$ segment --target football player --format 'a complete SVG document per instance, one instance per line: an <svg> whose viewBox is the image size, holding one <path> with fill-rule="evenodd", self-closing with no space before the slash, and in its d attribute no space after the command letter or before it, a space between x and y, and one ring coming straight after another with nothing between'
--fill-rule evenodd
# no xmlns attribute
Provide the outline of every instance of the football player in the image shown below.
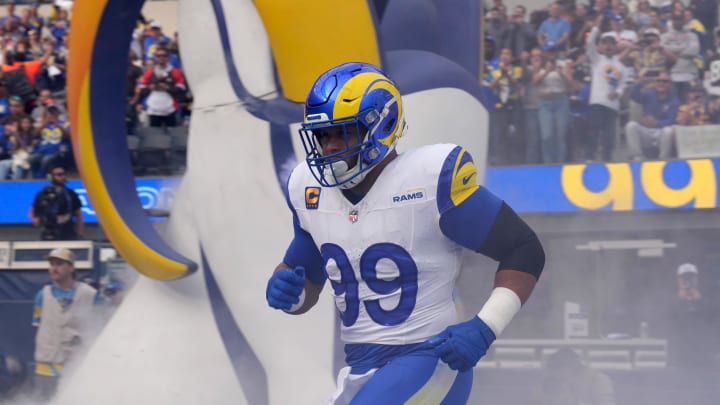
<svg viewBox="0 0 720 405"><path fill-rule="evenodd" d="M472 369L531 294L544 265L544 251L535 233L509 206L478 183L477 170L469 153L460 146L449 144L429 145L397 154L396 143L407 131L401 95L393 81L379 68L365 63L346 63L324 72L314 83L306 100L304 121L299 132L307 155L306 161L295 168L288 179L287 196L294 223L294 237L268 283L266 293L269 306L293 314L303 314L315 304L324 285L329 281L341 323L341 339L345 345L346 367L341 370L331 404L424 403L461 404L468 400L472 383ZM457 324L453 290L459 273L463 247L500 261L493 291L478 315Z"/></svg>

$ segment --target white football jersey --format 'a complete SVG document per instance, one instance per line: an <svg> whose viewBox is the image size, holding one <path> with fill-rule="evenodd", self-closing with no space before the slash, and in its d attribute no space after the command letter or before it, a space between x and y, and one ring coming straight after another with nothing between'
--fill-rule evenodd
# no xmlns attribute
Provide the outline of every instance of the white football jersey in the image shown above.
<svg viewBox="0 0 720 405"><path fill-rule="evenodd" d="M449 201L450 189L455 201L458 194L478 189L474 166L466 152L455 145L445 144L427 146L407 151L397 156L382 172L367 195L356 205L344 198L340 188L321 188L304 162L294 169L288 184L290 202L296 211L301 227L311 235L325 262L325 268L342 322L341 336L344 343L366 343L398 345L422 342L456 322L453 288L461 266L462 247L445 236L439 227L438 187L443 188L440 198Z"/></svg>

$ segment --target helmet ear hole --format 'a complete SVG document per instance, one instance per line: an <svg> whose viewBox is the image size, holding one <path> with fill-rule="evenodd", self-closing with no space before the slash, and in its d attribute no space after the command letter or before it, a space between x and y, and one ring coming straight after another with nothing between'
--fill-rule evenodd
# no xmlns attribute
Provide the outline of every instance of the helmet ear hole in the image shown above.
<svg viewBox="0 0 720 405"><path fill-rule="evenodd" d="M384 132L390 131L394 126L396 122L396 119L394 118L387 123L383 129Z"/></svg>

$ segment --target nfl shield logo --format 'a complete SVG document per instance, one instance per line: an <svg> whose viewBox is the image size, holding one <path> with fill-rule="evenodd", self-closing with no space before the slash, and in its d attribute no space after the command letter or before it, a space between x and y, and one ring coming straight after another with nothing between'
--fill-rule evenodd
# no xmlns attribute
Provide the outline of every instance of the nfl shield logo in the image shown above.
<svg viewBox="0 0 720 405"><path fill-rule="evenodd" d="M358 211L356 210L351 210L349 214L348 219L353 223L357 222L358 218Z"/></svg>

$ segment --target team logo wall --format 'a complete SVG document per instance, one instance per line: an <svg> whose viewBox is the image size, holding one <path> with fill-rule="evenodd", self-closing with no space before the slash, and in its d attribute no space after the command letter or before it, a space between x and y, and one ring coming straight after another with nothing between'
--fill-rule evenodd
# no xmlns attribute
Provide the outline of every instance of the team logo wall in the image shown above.
<svg viewBox="0 0 720 405"><path fill-rule="evenodd" d="M305 201L307 209L318 209L321 189L318 187L306 187L305 192Z"/></svg>
<svg viewBox="0 0 720 405"><path fill-rule="evenodd" d="M392 201L394 204L408 202L424 200L426 196L425 188L422 189L408 190L403 193L392 196Z"/></svg>

